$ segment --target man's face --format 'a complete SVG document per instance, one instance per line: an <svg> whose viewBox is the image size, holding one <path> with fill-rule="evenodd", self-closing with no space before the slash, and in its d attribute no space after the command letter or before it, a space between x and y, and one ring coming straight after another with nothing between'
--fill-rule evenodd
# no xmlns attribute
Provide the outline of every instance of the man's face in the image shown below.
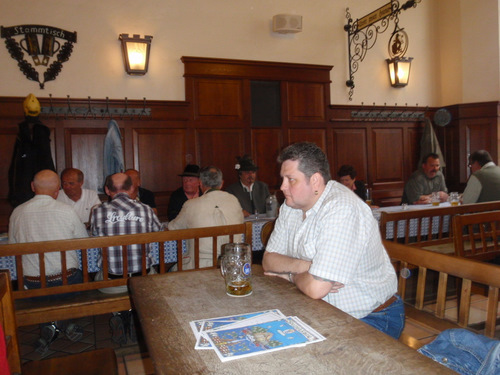
<svg viewBox="0 0 500 375"><path fill-rule="evenodd" d="M74 201L78 201L80 198L82 193L82 189L83 181L78 181L78 177L76 173L68 172L62 178L62 187L64 191L69 198Z"/></svg>
<svg viewBox="0 0 500 375"><path fill-rule="evenodd" d="M241 181L244 185L249 187L255 182L256 178L256 171L242 171L240 174L240 179Z"/></svg>
<svg viewBox="0 0 500 375"><path fill-rule="evenodd" d="M192 194L196 193L199 189L200 185L200 181L198 177L187 176L183 176L182 179L182 185L183 189L186 194Z"/></svg>
<svg viewBox="0 0 500 375"><path fill-rule="evenodd" d="M440 163L439 159L434 159L430 156L425 163L422 166L424 173L427 177L427 178L431 179L435 177L440 168Z"/></svg>
<svg viewBox="0 0 500 375"><path fill-rule="evenodd" d="M351 178L351 176L347 175L345 176L343 176L339 178L340 183L344 185L350 189L354 191L355 189L355 179Z"/></svg>
<svg viewBox="0 0 500 375"><path fill-rule="evenodd" d="M136 198L138 194L138 189L141 184L140 177L140 176L137 172L133 171L128 171L124 173L131 177L132 183L133 188L131 193L130 196L132 199L136 199Z"/></svg>
<svg viewBox="0 0 500 375"><path fill-rule="evenodd" d="M286 200L286 204L290 207L303 210L305 212L313 206L315 202L314 197L314 189L308 178L298 169L299 161L287 160L282 163L280 175L282 176L283 180L280 188L283 192Z"/></svg>

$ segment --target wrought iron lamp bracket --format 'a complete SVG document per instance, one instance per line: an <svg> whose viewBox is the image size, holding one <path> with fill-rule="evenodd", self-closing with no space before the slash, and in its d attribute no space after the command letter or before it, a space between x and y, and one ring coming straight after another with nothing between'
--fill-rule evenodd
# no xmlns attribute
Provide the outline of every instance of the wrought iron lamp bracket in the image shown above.
<svg viewBox="0 0 500 375"><path fill-rule="evenodd" d="M422 0L409 0L400 6L399 0L391 0L389 3L364 17L360 19L353 20L348 8L346 8L346 14L347 24L343 26L348 38L349 74L349 78L346 82L346 86L349 87L349 101L352 101L352 97L354 93L354 75L359 68L359 63L364 60L367 52L375 45L378 35L383 33L388 29L391 19L395 24L395 28L393 35L397 30L401 30L398 25L400 12L416 6Z"/></svg>

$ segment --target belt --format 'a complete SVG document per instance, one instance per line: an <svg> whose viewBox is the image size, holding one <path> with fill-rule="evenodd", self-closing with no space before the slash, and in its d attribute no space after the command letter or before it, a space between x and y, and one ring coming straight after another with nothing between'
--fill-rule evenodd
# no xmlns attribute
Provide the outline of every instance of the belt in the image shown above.
<svg viewBox="0 0 500 375"><path fill-rule="evenodd" d="M382 304L372 311L373 312L378 312L383 310L388 307L394 302L397 300L397 296L395 295L392 296L392 297L388 299L385 303Z"/></svg>
<svg viewBox="0 0 500 375"><path fill-rule="evenodd" d="M46 281L49 282L59 281L62 280L62 273L58 273L60 274L50 275L46 276ZM24 276L24 279L29 282L40 283L41 283L41 279L40 276ZM71 268L67 270L67 277L69 277L73 275L77 270L76 268Z"/></svg>
<svg viewBox="0 0 500 375"><path fill-rule="evenodd" d="M123 274L114 274L108 273L108 278L111 279L116 279L123 278ZM127 272L126 277L128 277L142 276L142 271L138 272L132 273L128 273ZM146 273L147 275L150 271L149 267L147 270L146 268Z"/></svg>

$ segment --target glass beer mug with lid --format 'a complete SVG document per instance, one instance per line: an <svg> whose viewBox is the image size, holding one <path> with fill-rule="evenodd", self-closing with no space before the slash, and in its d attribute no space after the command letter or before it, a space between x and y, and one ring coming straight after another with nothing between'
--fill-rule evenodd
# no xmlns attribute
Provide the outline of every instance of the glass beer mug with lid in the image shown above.
<svg viewBox="0 0 500 375"><path fill-rule="evenodd" d="M236 297L242 297L250 295L252 292L251 279L251 245L244 243L229 243L222 246L221 265L221 272L225 280L226 292L229 296Z"/></svg>

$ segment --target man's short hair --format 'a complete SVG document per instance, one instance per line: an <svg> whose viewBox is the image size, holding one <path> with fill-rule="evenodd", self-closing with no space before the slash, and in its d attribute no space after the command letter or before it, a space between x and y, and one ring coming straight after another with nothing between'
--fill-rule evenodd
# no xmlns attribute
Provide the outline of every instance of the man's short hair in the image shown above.
<svg viewBox="0 0 500 375"><path fill-rule="evenodd" d="M340 178L346 176L350 176L353 180L357 175L357 173L353 166L349 165L342 165L339 169L337 173L338 177Z"/></svg>
<svg viewBox="0 0 500 375"><path fill-rule="evenodd" d="M491 156L488 151L484 150L478 150L474 152L469 156L469 163L471 164L475 162L478 162L481 167L488 163L489 162L493 161Z"/></svg>
<svg viewBox="0 0 500 375"><path fill-rule="evenodd" d="M329 163L325 153L315 144L311 142L300 142L288 146L281 152L277 159L280 164L288 160L298 161L298 169L309 178L315 173L319 173L322 175L325 184L331 179Z"/></svg>
<svg viewBox="0 0 500 375"><path fill-rule="evenodd" d="M200 171L200 180L203 185L207 187L214 188L218 188L222 185L223 177L222 171L218 168L214 166L209 166L207 167L203 167Z"/></svg>
<svg viewBox="0 0 500 375"><path fill-rule="evenodd" d="M127 177L124 181L123 185L121 186L116 186L114 185L112 177L114 175L110 175L106 177L105 185L108 189L110 192L127 191L131 188L133 184L132 181L131 177L127 175Z"/></svg>
<svg viewBox="0 0 500 375"><path fill-rule="evenodd" d="M76 173L78 182L82 182L84 180L84 176L82 171L78 169L74 168L65 168L61 173L61 181L65 175L69 173Z"/></svg>
<svg viewBox="0 0 500 375"><path fill-rule="evenodd" d="M435 159L439 159L439 155L435 153L429 153L425 155L422 161L422 164L426 164L429 158Z"/></svg>

